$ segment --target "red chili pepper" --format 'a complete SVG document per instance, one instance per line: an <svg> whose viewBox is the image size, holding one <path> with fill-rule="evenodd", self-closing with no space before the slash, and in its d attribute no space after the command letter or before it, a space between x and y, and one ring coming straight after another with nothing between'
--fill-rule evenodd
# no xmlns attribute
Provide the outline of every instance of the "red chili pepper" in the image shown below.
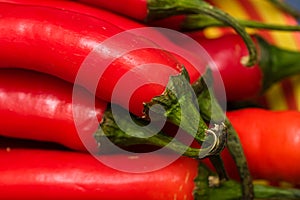
<svg viewBox="0 0 300 200"><path fill-rule="evenodd" d="M284 181L296 184L300 184L300 169L299 165L300 161L300 152L299 148L300 142L300 113L297 111L273 111L255 108L247 108L226 113L233 126L239 135L252 176L257 179L264 179L272 181ZM236 176L234 169L235 168L229 155L225 151L223 153L225 165L231 175Z"/></svg>
<svg viewBox="0 0 300 200"><path fill-rule="evenodd" d="M189 199L193 199L194 184L193 180L196 176L197 172L197 161L183 157L166 167L156 171L145 173L127 173L113 169L103 164L90 154L51 150L16 149L12 148L10 151L0 150L1 163L0 170L0 183L1 187L0 194L2 198L7 199L54 199L131 199ZM118 155L109 155L104 159L109 159L113 162L121 162L125 164L130 168L138 170L146 170L142 167L150 167L160 163L164 158L164 156L144 156L130 157Z"/></svg>
<svg viewBox="0 0 300 200"><path fill-rule="evenodd" d="M1 69L0 78L0 135L12 138L30 139L36 141L52 142L58 144L60 144L73 150L95 153L110 151L103 146L105 144L97 140L98 130L107 137L121 141L121 146L131 146L132 144L153 145L157 147L164 147L171 142L171 137L157 135L147 139L146 133L138 139L127 135L111 120L107 120L111 114L108 103L97 99L95 101L95 105L89 101L95 97L85 89L81 87L76 90L76 95L80 98L73 102L73 85L58 78L30 70L10 69ZM217 151L218 145L212 147L211 152L188 148L181 141L177 140L170 149L183 155L195 158L204 157ZM131 130L128 124L127 131L135 131ZM187 149L181 153L181 148ZM98 128L100 123L101 129ZM100 144L101 148L97 145Z"/></svg>
<svg viewBox="0 0 300 200"><path fill-rule="evenodd" d="M99 18L101 20L107 21L115 25L124 30L143 28L148 27L143 24L133 20L117 14L110 12L106 10L89 6L71 1L59 0L47 0L43 1L35 0L1 0L0 2L15 3L13 4L39 6L56 8L56 9L72 11L80 13ZM190 76L191 82L196 81L199 77L199 68L198 70L183 58L177 54L170 52L179 62L183 64L188 71ZM179 46L172 42L162 34L154 30L148 29L147 32L143 31L143 34L148 34L144 36L151 38L156 37L158 41L162 42L169 46L176 46L175 49Z"/></svg>
<svg viewBox="0 0 300 200"><path fill-rule="evenodd" d="M130 29L142 27L144 27L144 25L138 22L122 16L103 9L96 8L82 4L73 1L57 0L46 0L42 1L36 0L1 0L0 2L4 2L17 4L22 5L33 5L31 6L38 5L48 7L53 7L57 9L63 10L67 10L76 12L96 17L109 22L113 24L118 26L120 28L125 30Z"/></svg>
<svg viewBox="0 0 300 200"><path fill-rule="evenodd" d="M54 75L68 81L73 82L82 63L86 56L104 40L114 35L123 31L123 30L105 21L95 17L66 10L62 10L50 7L40 6L33 6L1 3L1 18L0 29L1 27L0 40L1 45L0 53L1 67L20 67L39 71ZM105 91L102 86L98 88L97 93L100 98L110 101L111 96L114 86L118 81L122 75L132 69L143 64L154 63L158 63L162 65L171 67L179 73L181 69L181 65L172 57L160 50L156 49L144 49L131 52L113 62L107 70L100 81L98 85L104 85ZM155 96L161 95L165 87L154 84L149 84L136 91L130 102L130 108L133 113L141 116L143 109L143 102L148 102ZM161 70L159 76L161 81L167 83L168 79L170 75L170 71ZM124 106L128 104L127 100L122 97L125 94L118 94L119 103ZM151 82L144 73L136 74L136 78ZM86 77L82 82L89 89L90 79ZM117 73L115 69L119 69Z"/></svg>
<svg viewBox="0 0 300 200"><path fill-rule="evenodd" d="M137 22L125 17L116 14L99 8L96 8L70 1L52 0L41 1L35 0L1 0L0 2L4 2L22 5L40 6L59 9L60 10L65 10L72 11L91 16L98 18L101 20L107 21L115 25L124 30L143 28L148 27L143 24ZM189 73L191 82L195 82L200 76L199 71L204 71L204 66L197 66L198 70L193 66L185 59L176 53L170 52L177 60L185 66ZM148 29L147 32L143 31L143 34L147 34L144 36L151 38L155 37L160 43L164 43L167 46L175 46L175 49L180 47L174 43L167 38L167 37L155 30Z"/></svg>
<svg viewBox="0 0 300 200"><path fill-rule="evenodd" d="M75 150L86 151L86 144L95 153L98 149L93 133L97 130L98 126L89 121L96 117L100 123L106 109L107 103L102 101L95 101L95 108L88 103L87 99L93 96L85 89L78 90L79 100L75 102L72 101L72 92L73 85L54 77L36 72L22 70L2 69L0 75L0 126L1 131L0 135L9 137L22 138L58 143ZM76 115L76 120L78 124L76 128L73 111L80 110L80 115ZM82 133L80 138L78 132L80 131Z"/></svg>
<svg viewBox="0 0 300 200"><path fill-rule="evenodd" d="M1 187L0 194L2 198L7 199L67 199L104 199L108 200L121 199L169 200L187 200L207 198L218 199L241 199L241 193L240 185L233 181L227 181L219 188L209 187L208 178L212 174L205 168L200 166L198 171L198 161L189 158L181 157L176 161L161 169L146 173L131 173L119 171L111 168L105 165L89 154L65 151L36 149L25 149L20 147L18 148L12 148L0 149L0 156L2 163L0 166L0 183ZM112 162L125 162L128 168L139 170L144 170L148 166L152 167L166 159L167 155L141 155L134 157L130 157L122 155L102 155L102 159L106 159ZM283 189L260 185L254 185L255 197L260 198L270 198L275 197L289 199L297 199L300 195L300 191L295 189Z"/></svg>
<svg viewBox="0 0 300 200"><path fill-rule="evenodd" d="M247 54L247 50L241 39L237 35L229 33L221 37L213 39L209 39L204 37L201 32L193 32L188 35L200 43L209 54L217 66L217 69L220 73L225 87L226 93L227 101L234 102L257 99L261 94L273 84L287 77L291 76L300 72L300 61L299 59L300 53L296 51L292 51L276 47L277 46L272 45L258 35L254 35L253 38L259 51L259 59L257 64L250 68L245 67L238 61ZM215 84L217 89L218 85L219 84Z"/></svg>

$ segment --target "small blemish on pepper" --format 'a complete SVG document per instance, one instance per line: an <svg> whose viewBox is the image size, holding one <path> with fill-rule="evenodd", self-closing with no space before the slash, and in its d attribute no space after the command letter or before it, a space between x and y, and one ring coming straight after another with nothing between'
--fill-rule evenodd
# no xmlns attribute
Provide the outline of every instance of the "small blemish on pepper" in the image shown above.
<svg viewBox="0 0 300 200"><path fill-rule="evenodd" d="M140 157L138 156L128 156L128 159L138 159Z"/></svg>

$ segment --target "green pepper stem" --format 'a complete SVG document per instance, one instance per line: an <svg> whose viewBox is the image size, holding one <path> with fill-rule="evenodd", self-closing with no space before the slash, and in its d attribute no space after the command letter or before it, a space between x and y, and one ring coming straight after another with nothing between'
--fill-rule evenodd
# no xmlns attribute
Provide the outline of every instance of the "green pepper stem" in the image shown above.
<svg viewBox="0 0 300 200"><path fill-rule="evenodd" d="M213 127L208 128L201 116L198 109L197 98L190 84L188 72L182 66L182 72L177 75L171 76L165 90L162 95L155 97L149 102L144 104L144 108L145 116L141 118L133 115L129 115L128 111L119 107L118 108L117 116L112 116L112 111L108 110L105 114L98 130L95 135L96 140L97 140L101 147L101 139L108 138L115 144L121 146L130 146L138 144L150 144L159 147L166 147L185 156L201 159L208 156L219 154L224 148L226 141L227 131L222 124L215 123ZM191 143L195 140L201 145L201 149L195 149L185 145L161 132L154 127L156 121L164 121L161 117L165 117L167 121L171 122L187 133L193 136L191 139ZM154 122L154 126L148 126L150 121ZM118 117L118 124L117 124L113 117ZM121 122L122 131L119 126Z"/></svg>
<svg viewBox="0 0 300 200"><path fill-rule="evenodd" d="M144 111L147 117L150 110L158 116L165 116L168 121L176 125L189 134L200 144L207 146L207 139L209 136L216 137L215 142L216 148L210 152L210 155L215 155L220 153L223 149L226 143L227 131L226 127L222 123L222 121L214 123L214 127L208 128L207 124L200 115L198 107L198 100L193 89L190 84L189 77L188 73L184 67L182 67L182 71L179 75L171 76L169 80L168 84L165 90L162 95L155 97L149 102L144 104ZM160 105L160 106L153 106L155 105ZM162 110L161 105L164 108Z"/></svg>
<svg viewBox="0 0 300 200"><path fill-rule="evenodd" d="M162 1L156 0L148 0L148 10L149 12L147 20L151 20L168 17L173 15L186 14L202 14L210 16L228 25L234 29L243 39L249 51L249 55L246 60L245 58L240 61L246 66L253 66L257 61L257 54L256 47L251 38L243 26L239 24L239 23L235 18L223 11L207 3L202 0L166 0Z"/></svg>
<svg viewBox="0 0 300 200"><path fill-rule="evenodd" d="M126 130L120 129L113 116L112 112L110 108L108 108L105 113L97 131L94 136L100 147L100 152L104 142L103 138L106 137L115 145L122 147L129 147L133 145L145 144L148 145L154 145L158 147L163 147L167 145L171 142L172 138L159 133L153 136L149 137L147 135L147 131L143 131L137 130L134 126L130 126L130 124L126 116L118 115L122 120L118 122L126 126ZM176 152L192 158L197 158L200 150L188 147L177 141L173 140L170 146L169 144L170 149ZM140 123L141 127L144 122L140 120L136 119L136 123ZM136 135L134 136L130 135L133 133ZM123 108L118 108L121 109Z"/></svg>
<svg viewBox="0 0 300 200"><path fill-rule="evenodd" d="M145 109L144 111L147 117L149 114L149 110L159 116L166 116L167 120L176 125L186 132L194 137L197 142L201 144L205 139L207 128L208 130L207 124L203 120L199 112L197 99L191 86L189 82L189 76L187 72L183 66L181 74L175 76L171 76L169 80L168 84L165 90L162 95L153 98L151 101L144 104ZM153 105L159 105L163 107L163 110L162 108Z"/></svg>
<svg viewBox="0 0 300 200"><path fill-rule="evenodd" d="M231 155L234 160L238 170L241 181L242 187L243 199L253 199L253 186L252 179L244 153L241 143L239 139L238 135L230 122L226 116L223 109L217 100L214 95L213 88L213 84L212 71L208 68L206 72L193 86L194 90L198 98L200 110L201 115L205 121L210 122L212 121L215 122L225 121L225 126L226 124L228 134L227 143L227 147Z"/></svg>
<svg viewBox="0 0 300 200"><path fill-rule="evenodd" d="M196 190L195 189L194 194L196 200L211 200L219 199L226 200L245 199L242 195L242 190L241 184L233 180L229 180L218 184L218 181L213 183L211 180L215 180L215 173L211 172L206 166L201 163L199 165L198 175L195 180ZM264 185L254 184L254 198L257 199L300 199L300 190L292 188L282 188Z"/></svg>
<svg viewBox="0 0 300 200"><path fill-rule="evenodd" d="M207 134L205 146L200 149L193 148L185 145L179 141L172 137L166 135L160 131L153 136L149 136L149 132L153 132L150 127L146 126L148 122L144 120L133 115L132 114L129 118L126 110L120 107L118 108L120 112L117 113L119 119L117 124L113 115L111 108L109 107L104 114L103 119L99 126L99 128L94 135L96 140L99 145L101 152L101 147L105 146L116 145L119 147L129 147L135 145L153 145L157 147L167 147L168 149L185 156L197 159L201 159L212 154L219 153L220 149L224 144L219 141L219 136L221 139L224 135L214 135L218 132L211 132L210 131L211 135ZM107 144L104 139L104 137L108 138L112 143ZM136 126L131 124L131 120L135 120L134 121L138 127L142 127L142 130ZM123 130L119 128L120 122ZM212 131L216 131L213 128Z"/></svg>
<svg viewBox="0 0 300 200"><path fill-rule="evenodd" d="M196 30L203 29L209 27L227 27L228 25L223 22L209 16L198 14L199 15L194 14L196 15L186 15L184 20L182 24L181 25L181 29L184 30ZM274 24L266 23L258 21L251 20L237 19L238 22L243 26L247 28L263 29L267 30L286 31L300 31L300 26L298 25L286 25Z"/></svg>
<svg viewBox="0 0 300 200"><path fill-rule="evenodd" d="M259 45L260 51L259 65L262 70L264 75L263 82L263 88L262 92L269 88L272 84L290 76L300 73L300 52L296 51L287 50L270 44L260 36L256 35L255 37L257 40Z"/></svg>
<svg viewBox="0 0 300 200"><path fill-rule="evenodd" d="M269 0L270 2L283 11L291 15L296 18L300 18L300 11L298 10L293 8L293 7L281 0Z"/></svg>

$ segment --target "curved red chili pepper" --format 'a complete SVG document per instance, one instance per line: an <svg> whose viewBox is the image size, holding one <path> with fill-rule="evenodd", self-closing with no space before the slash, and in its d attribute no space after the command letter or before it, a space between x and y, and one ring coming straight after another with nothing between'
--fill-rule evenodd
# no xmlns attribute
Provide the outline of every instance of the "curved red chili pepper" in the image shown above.
<svg viewBox="0 0 300 200"><path fill-rule="evenodd" d="M66 10L62 10L52 7L19 5L15 4L1 3L0 38L0 52L1 67L20 67L39 71L57 76L67 81L74 82L80 66L88 54L104 40L114 35L123 31L123 30L105 21L95 17ZM98 87L97 94L100 98L110 101L114 86L123 75L128 71L144 64L156 63L173 68L179 74L182 68L180 64L172 57L168 54L160 50L151 48L132 51L114 61L107 69L99 83L102 87ZM143 103L148 102L155 96L161 95L165 87L157 84L148 84L136 90L130 101L130 110L139 116L143 114ZM161 70L159 75L161 82L167 84L169 77L175 73L169 71ZM121 93L119 93L117 99L121 105L127 107L128 100L123 98ZM135 78L151 82L145 73L134 74ZM82 81L83 85L90 89L90 75L87 75L86 79ZM104 56L108 55L99 55L99 57ZM115 69L118 69L117 73Z"/></svg>
<svg viewBox="0 0 300 200"><path fill-rule="evenodd" d="M0 168L1 197L5 199L52 199L108 199L113 200L126 199L130 200L135 199L181 199L193 199L193 191L195 186L193 180L197 174L197 161L183 157L162 169L146 173L128 173L116 170L105 165L89 154L69 152L65 151L30 149L22 149L11 148L10 151L0 150L1 165ZM105 157L113 162L125 162L127 166L137 170L143 170L145 166L154 166L156 162L158 164L166 157L162 156L138 156L133 158L120 155L109 155Z"/></svg>
<svg viewBox="0 0 300 200"><path fill-rule="evenodd" d="M22 5L40 6L59 9L60 10L65 10L77 12L83 14L89 15L111 23L115 25L124 30L143 28L147 27L145 25L130 19L108 11L98 8L91 7L86 5L77 3L72 1L50 0L41 1L35 0L1 0L0 2L4 2ZM199 71L204 71L206 67L202 66L197 66L198 70L187 61L187 60L183 58L179 55L173 52L170 52L179 62L183 64L189 73L190 77L191 83L195 82L200 76ZM143 34L147 34L147 37L151 38L155 37L161 44L162 42L167 46L175 46L175 49L180 47L174 43L167 38L162 34L155 30L147 29L147 33L144 30Z"/></svg>
<svg viewBox="0 0 300 200"><path fill-rule="evenodd" d="M247 108L226 113L233 126L239 135L249 167L249 169L253 177L257 179L264 179L272 181L284 181L296 184L300 184L300 170L299 166L300 160L300 151L299 147L300 143L300 113L297 111L273 111L255 108ZM225 150L223 156L226 168L231 176L236 177L234 164Z"/></svg>
<svg viewBox="0 0 300 200"><path fill-rule="evenodd" d="M98 199L117 200L121 199L170 200L189 200L206 198L219 199L241 199L241 189L239 184L231 180L222 184L221 188L215 188L208 185L208 176L213 175L203 166L199 166L197 160L182 157L165 167L148 173L129 173L116 170L105 165L89 154L65 151L38 149L26 149L21 147L13 148L0 149L0 157L2 162L0 166L1 197L5 199L44 199L48 200L57 199ZM130 157L122 155L102 155L102 158L108 159L112 162L124 162L129 168L140 170L144 170L146 166L153 166L167 158L167 155L142 155L134 157ZM268 198L297 199L300 195L300 191L295 189L284 189L259 185L254 185L255 195L256 198Z"/></svg>
<svg viewBox="0 0 300 200"><path fill-rule="evenodd" d="M119 27L120 28L125 30L135 28L144 27L144 25L138 22L122 16L103 9L96 8L75 2L76 1L56 0L46 0L42 1L38 0L1 0L0 2L12 3L22 5L33 5L31 6L38 5L48 7L53 7L62 10L67 10L77 12L88 15L96 17L109 22Z"/></svg>
<svg viewBox="0 0 300 200"><path fill-rule="evenodd" d="M213 60L217 67L217 69L220 73L223 81L226 93L226 99L229 101L242 101L256 98L258 96L262 93L263 81L265 77L262 70L258 65L248 68L244 67L239 61L243 56L247 55L247 51L244 46L241 42L240 38L234 34L228 34L218 38L214 39L208 39L201 35L201 32L195 32L188 35L201 44ZM215 85L217 91L218 84ZM260 48L259 44L256 48ZM266 76L270 76L267 73ZM216 96L218 93L216 91Z"/></svg>
<svg viewBox="0 0 300 200"><path fill-rule="evenodd" d="M107 103L102 101L95 100L95 108L88 103L87 99L93 97L87 90L78 88L78 101L74 102L72 100L73 85L54 77L36 72L22 70L2 69L0 75L0 126L1 131L0 135L9 137L22 138L58 143L75 150L86 151L86 144L95 153L98 149L93 133L99 128L96 123L96 127L90 120L97 117L100 122L106 109ZM77 110L79 114L76 115L76 126L73 112ZM78 132L82 133L80 138Z"/></svg>
<svg viewBox="0 0 300 200"><path fill-rule="evenodd" d="M29 139L35 141L39 141L50 142L62 145L70 149L78 151L96 153L101 152L112 151L110 147L105 148L106 142L102 139L105 137L111 140L115 145L125 147L140 144L144 146L154 145L157 147L164 147L171 142L173 138L159 134L147 139L147 133L134 137L128 133L121 130L117 124L112 122L114 120L108 103L96 98L90 93L82 87L76 87L76 101L74 101L73 90L73 85L56 77L30 70L10 69L1 69L0 78L0 135L12 138ZM225 143L218 145L213 145L202 150L189 148L177 139L167 148L186 156L196 158L202 158L221 150L217 149ZM136 130L128 125L125 130L134 132ZM125 118L123 123L128 123Z"/></svg>
<svg viewBox="0 0 300 200"><path fill-rule="evenodd" d="M300 73L300 61L299 59L300 53L296 51L292 51L285 49L279 48L269 43L258 35L254 35L253 38L257 46L259 54L259 59L257 64L250 68L245 68L239 61L243 56L247 55L247 50L241 39L235 34L231 34L229 33L221 37L213 39L209 39L204 37L201 32L191 32L193 33L187 34L201 44L211 57L217 66L217 70L220 72L225 88L227 100L232 102L254 100L256 99L273 84L287 77ZM216 83L216 89L218 86Z"/></svg>

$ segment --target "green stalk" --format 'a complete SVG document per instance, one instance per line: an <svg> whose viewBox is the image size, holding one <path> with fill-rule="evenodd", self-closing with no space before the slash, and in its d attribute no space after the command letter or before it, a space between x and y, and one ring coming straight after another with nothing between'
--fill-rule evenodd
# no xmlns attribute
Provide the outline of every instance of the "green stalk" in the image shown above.
<svg viewBox="0 0 300 200"><path fill-rule="evenodd" d="M246 60L245 58L240 61L246 66L253 66L257 61L257 52L254 44L251 38L242 25L240 25L238 21L233 17L221 10L201 0L150 0L148 2L148 21L157 19L164 18L175 15L184 14L201 14L209 16L216 19L233 28L243 39L249 51L249 55Z"/></svg>
<svg viewBox="0 0 300 200"><path fill-rule="evenodd" d="M182 30L196 30L203 29L209 27L227 27L228 25L224 23L223 22L209 16L199 14L197 15L193 14L195 15L186 15L184 20L181 25ZM300 31L300 26L298 25L286 25L274 24L266 23L258 21L250 20L237 19L238 22L243 26L247 28L263 29L267 30L286 31Z"/></svg>
<svg viewBox="0 0 300 200"><path fill-rule="evenodd" d="M260 50L260 54L259 65L262 70L264 75L263 82L263 88L262 92L269 88L273 84L287 77L300 73L300 52L283 49L270 44L261 37L257 35L255 37L258 42Z"/></svg>
<svg viewBox="0 0 300 200"><path fill-rule="evenodd" d="M225 126L226 124L228 134L227 143L227 147L230 153L233 158L238 169L239 175L241 180L243 199L253 199L253 186L252 179L244 153L242 146L239 139L238 135L230 122L226 116L223 109L217 101L214 95L213 84L212 72L209 68L206 73L193 85L196 95L197 93L200 108L200 112L205 121L217 123L221 121L225 121Z"/></svg>
<svg viewBox="0 0 300 200"><path fill-rule="evenodd" d="M288 4L281 0L267 0L283 11L291 15L296 18L300 18L300 11L294 8Z"/></svg>
<svg viewBox="0 0 300 200"><path fill-rule="evenodd" d="M195 188L194 195L196 200L214 200L218 199L225 200L231 200L244 199L242 195L241 184L233 180L231 180L218 184L218 179L214 176L217 176L212 172L205 166L201 163L199 166L198 176L195 180L196 190ZM292 189L287 189L276 187L268 186L264 185L254 184L254 198L257 199L287 199L285 200L292 199L300 199L300 190L291 188ZM217 182L212 182L213 179Z"/></svg>
<svg viewBox="0 0 300 200"><path fill-rule="evenodd" d="M207 156L213 155L219 152L224 147L224 142L218 140L224 136L216 134L214 128L205 136L206 145L200 149L193 148L185 145L172 137L168 136L161 132L159 132L153 136L149 136L149 132L153 132L150 127L146 126L148 122L142 119L136 117L132 115L129 118L126 110L120 107L119 106L118 118L119 118L118 123L121 123L121 127L126 130L120 129L114 118L112 111L110 108L107 109L97 131L94 136L98 144L100 144L100 152L104 145L108 145L109 149L110 145L116 145L120 147L129 147L133 145L153 145L160 148L166 147L170 150L179 154L182 155L197 159L201 159ZM132 125L131 120L133 120L139 127L143 127L143 129L137 128L136 126ZM108 138L113 144L108 144L105 142L104 137Z"/></svg>
<svg viewBox="0 0 300 200"><path fill-rule="evenodd" d="M199 112L197 98L189 82L189 76L187 72L183 66L182 73L176 76L171 76L168 83L166 88L162 95L155 97L149 102L144 104L146 116L149 116L149 111L158 115L159 116L166 116L167 120L176 125L186 132L194 137L197 142L202 143L205 138L207 128L208 130L207 124L203 120ZM159 105L163 107L163 109L160 107L153 105Z"/></svg>

